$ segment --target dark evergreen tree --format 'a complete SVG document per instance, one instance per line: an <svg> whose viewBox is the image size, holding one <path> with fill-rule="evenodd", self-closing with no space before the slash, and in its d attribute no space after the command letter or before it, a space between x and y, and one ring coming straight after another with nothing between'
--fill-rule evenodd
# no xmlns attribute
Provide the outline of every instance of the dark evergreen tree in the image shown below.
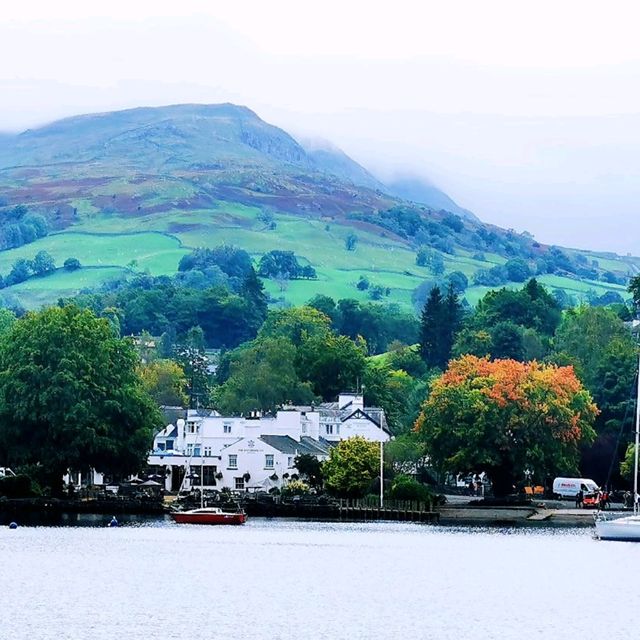
<svg viewBox="0 0 640 640"><path fill-rule="evenodd" d="M447 360L443 358L442 349L442 327L445 316L444 307L444 303L439 286L434 286L431 290L423 309L421 317L420 338L420 352L423 359L429 367L436 366L444 367Z"/></svg>
<svg viewBox="0 0 640 640"><path fill-rule="evenodd" d="M420 341L420 350L422 358L429 367L445 368L451 356L453 344L460 329L462 320L462 307L454 288L450 286L446 296L443 298L440 288L436 285L431 291L423 309L421 318Z"/></svg>

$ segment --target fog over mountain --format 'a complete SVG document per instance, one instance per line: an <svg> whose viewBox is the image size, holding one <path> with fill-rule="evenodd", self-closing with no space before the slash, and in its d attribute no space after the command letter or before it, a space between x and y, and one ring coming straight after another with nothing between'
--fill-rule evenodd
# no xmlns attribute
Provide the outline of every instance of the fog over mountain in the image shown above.
<svg viewBox="0 0 640 640"><path fill-rule="evenodd" d="M640 10L632 2L619 2L604 14L596 2L537 3L529 8L496 0L456 3L450 6L401 0L392 7L361 2L279 2L275 7L251 1L234 6L219 6L203 1L110 3L109 9L62 0L54 6L35 0L4 8L0 30L0 130L20 131L68 115L130 107L186 103L230 102L248 105L262 117L301 138L313 136L328 140L369 170L375 180L391 183L397 176L418 176L485 221L534 233L542 242L639 253L635 239L640 233L640 84L640 49L635 32Z"/></svg>

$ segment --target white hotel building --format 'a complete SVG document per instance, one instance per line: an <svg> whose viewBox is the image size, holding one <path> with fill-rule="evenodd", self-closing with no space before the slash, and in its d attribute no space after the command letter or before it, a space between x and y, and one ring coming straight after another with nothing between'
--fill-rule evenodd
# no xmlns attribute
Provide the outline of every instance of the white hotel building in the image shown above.
<svg viewBox="0 0 640 640"><path fill-rule="evenodd" d="M298 473L294 463L296 455L311 454L324 461L329 455L330 447L341 440L358 435L375 442L388 441L390 437L383 409L364 407L364 400L362 394L344 393L333 403L323 403L317 406L291 406L279 410L275 416L235 417L222 416L213 411L189 410L185 419L178 419L175 425L170 424L157 434L148 460L149 470L165 478L165 490L178 491L188 470L192 470L183 486L191 486L190 474L198 477L192 481L195 486L200 486L200 475L204 489L265 490L282 486L293 475Z"/></svg>

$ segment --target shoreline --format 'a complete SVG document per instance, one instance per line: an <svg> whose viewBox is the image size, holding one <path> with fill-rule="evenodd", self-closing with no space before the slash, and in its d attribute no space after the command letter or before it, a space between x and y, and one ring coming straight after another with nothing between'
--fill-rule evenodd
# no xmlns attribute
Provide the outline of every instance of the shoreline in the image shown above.
<svg viewBox="0 0 640 640"><path fill-rule="evenodd" d="M596 510L573 509L557 507L551 509L545 505L489 506L462 504L448 504L440 507L428 517L421 517L389 509L381 512L377 509L371 509L346 512L326 506L316 509L298 508L294 505L286 505L286 509L256 509L254 505L248 505L246 510L249 517L334 522L384 522L391 521L412 522L446 526L462 526L513 527L534 528L543 526L566 527L592 527ZM156 503L142 503L133 500L119 501L78 501L43 499L0 500L0 527L14 521L24 524L66 522L85 516L103 516L124 515L131 517L140 516L144 517L168 515L169 511L165 505Z"/></svg>

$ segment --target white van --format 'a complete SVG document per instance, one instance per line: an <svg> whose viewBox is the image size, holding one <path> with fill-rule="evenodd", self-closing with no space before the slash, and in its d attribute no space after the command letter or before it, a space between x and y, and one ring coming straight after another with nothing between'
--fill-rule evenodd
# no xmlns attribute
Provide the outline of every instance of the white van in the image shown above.
<svg viewBox="0 0 640 640"><path fill-rule="evenodd" d="M584 494L593 493L597 492L600 488L593 480L584 478L571 478L559 477L554 479L553 484L553 493L561 498L571 499L575 499L576 495L582 490Z"/></svg>

